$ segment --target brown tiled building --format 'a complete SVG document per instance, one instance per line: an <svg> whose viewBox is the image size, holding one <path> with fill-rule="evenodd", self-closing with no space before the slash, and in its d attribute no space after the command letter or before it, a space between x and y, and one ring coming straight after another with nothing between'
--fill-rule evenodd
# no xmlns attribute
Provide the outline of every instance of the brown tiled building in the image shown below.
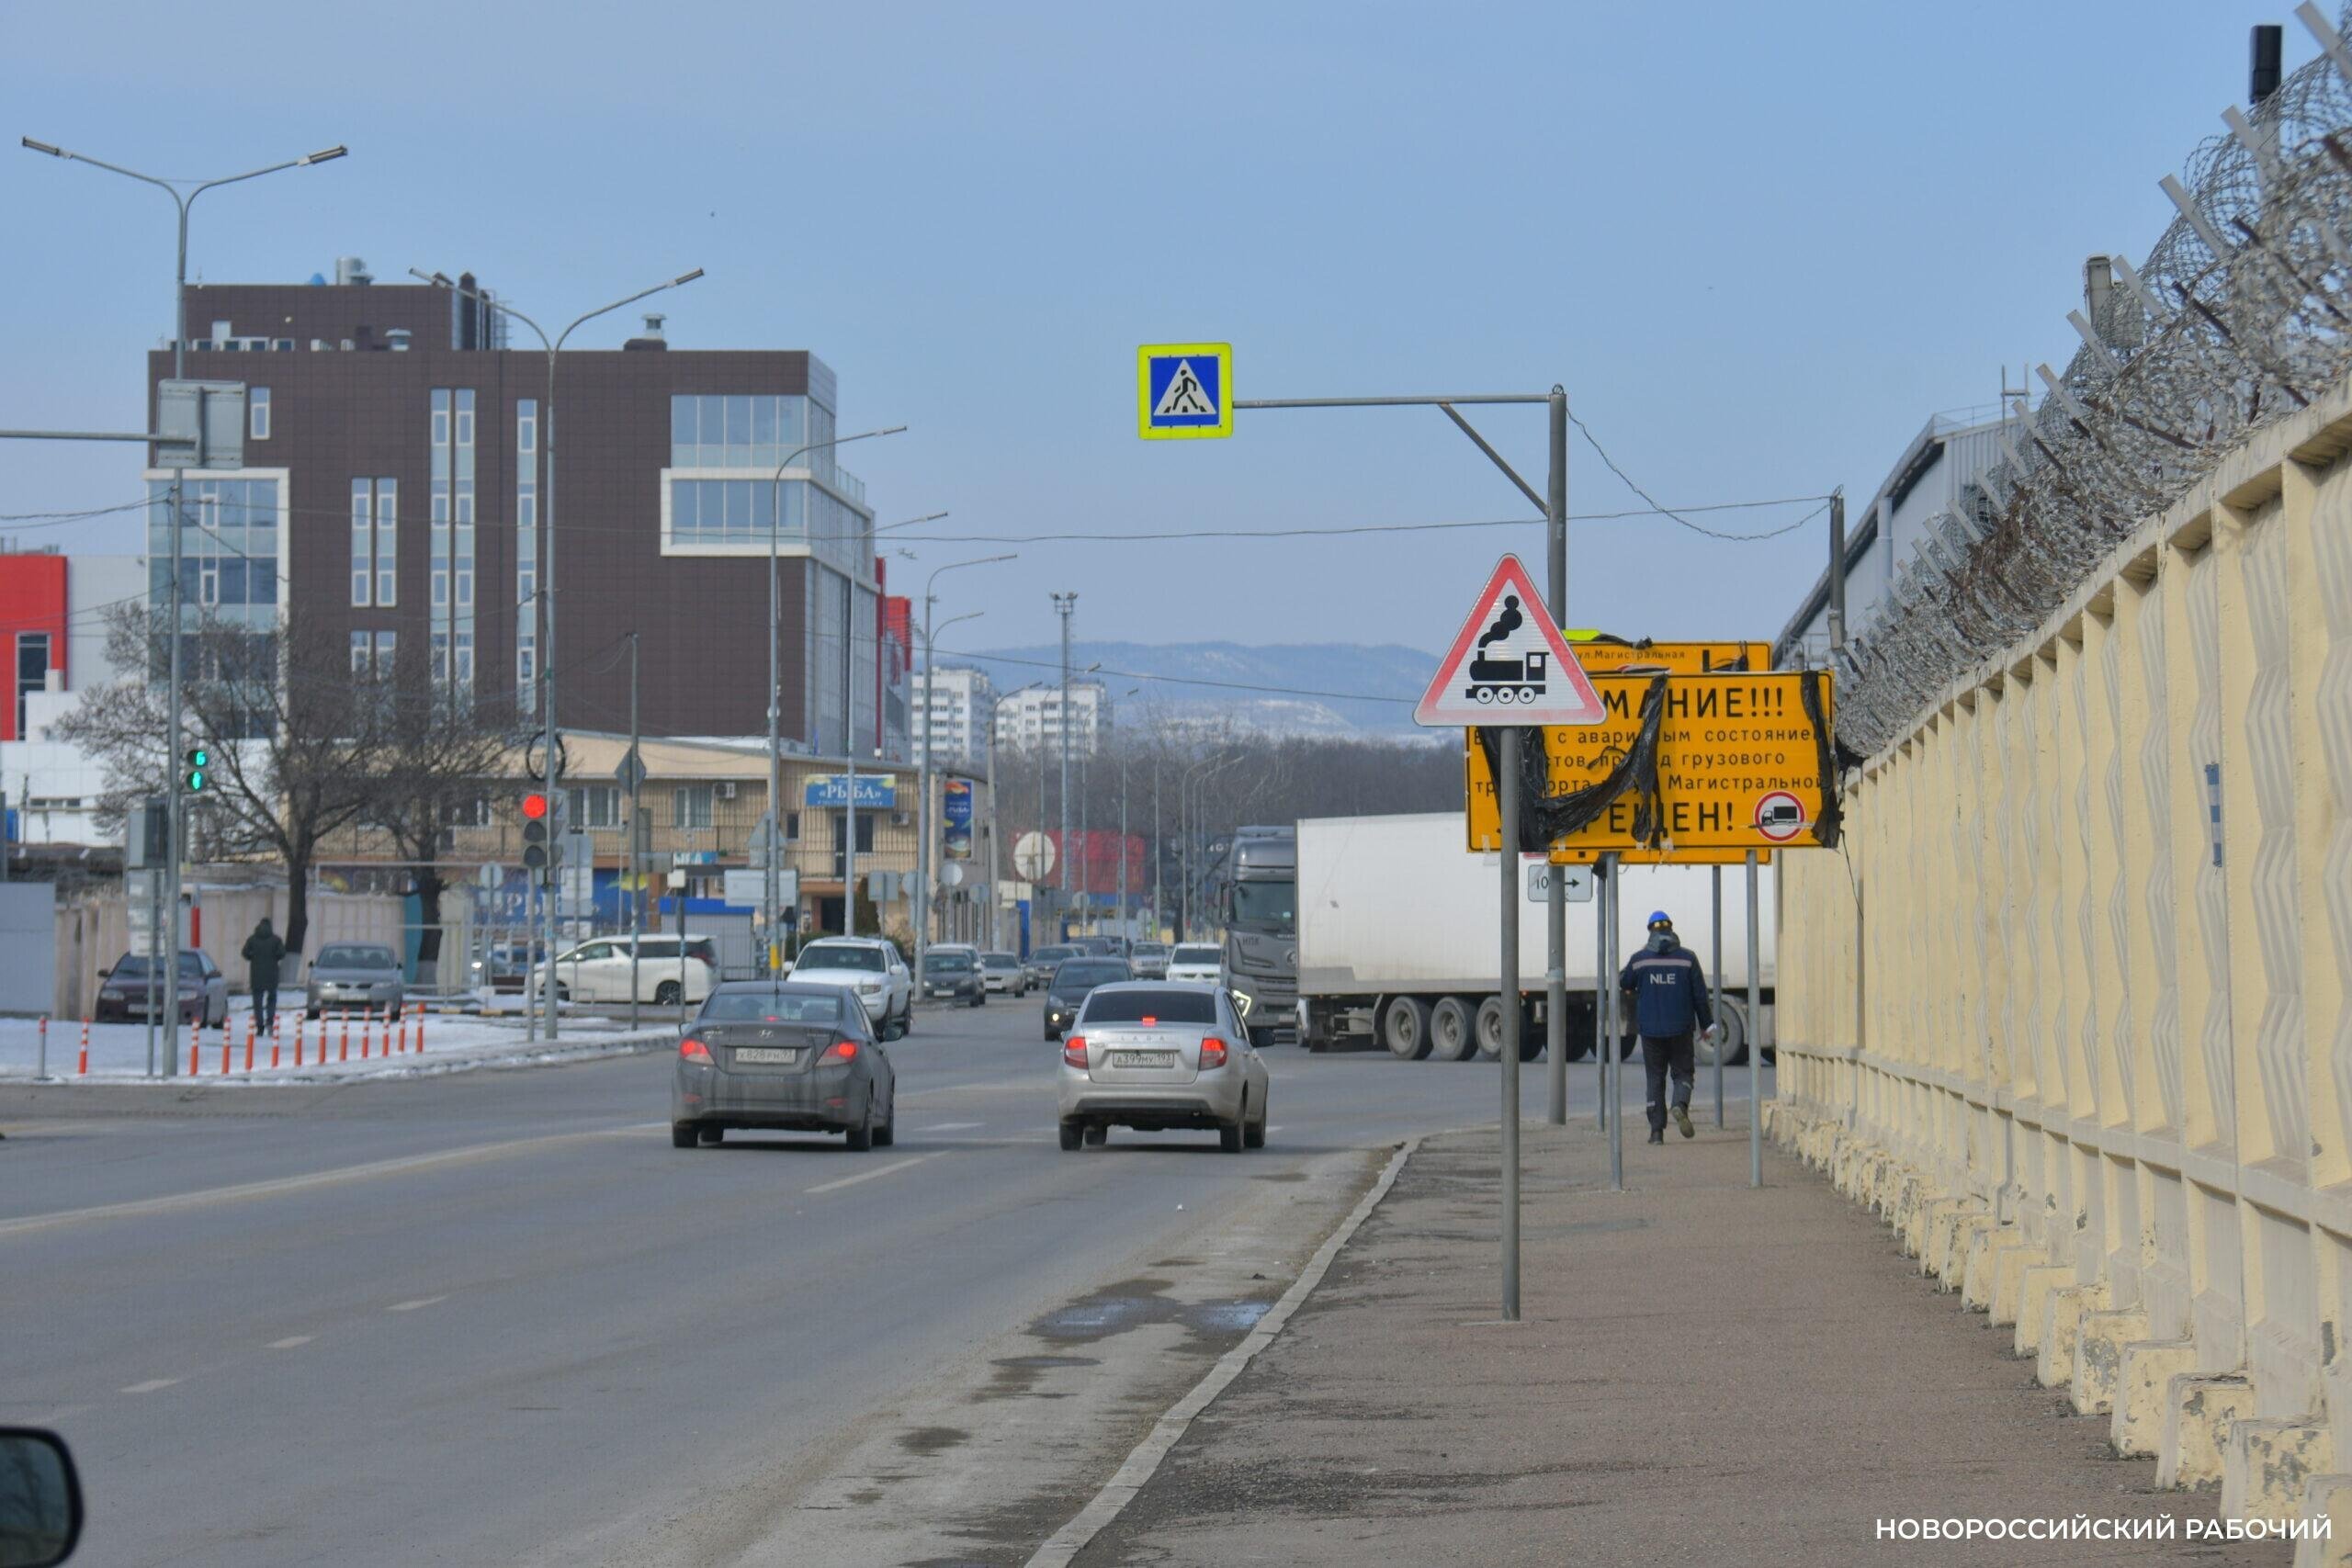
<svg viewBox="0 0 2352 1568"><path fill-rule="evenodd" d="M863 486L822 450L794 459L778 488L775 470L797 448L834 435L836 379L821 360L804 351L680 351L664 343L657 316L620 351L564 351L557 367L555 471L548 472L548 359L533 337L510 347L505 317L442 287L373 284L346 258L333 283L190 287L188 375L247 383L251 421L243 471L191 476L183 533L185 597L226 616L265 622L290 603L347 633L355 666L390 657L469 688L478 701L536 707L537 592L554 487L557 717L565 728L624 730L629 716L627 633L640 633L642 728L650 736L754 736L765 733L770 509L782 500L782 732L802 748L903 756L901 694L885 691L875 656L881 585ZM151 540L157 590L169 569L164 478L151 469ZM171 374L169 349L149 355L149 389Z"/></svg>

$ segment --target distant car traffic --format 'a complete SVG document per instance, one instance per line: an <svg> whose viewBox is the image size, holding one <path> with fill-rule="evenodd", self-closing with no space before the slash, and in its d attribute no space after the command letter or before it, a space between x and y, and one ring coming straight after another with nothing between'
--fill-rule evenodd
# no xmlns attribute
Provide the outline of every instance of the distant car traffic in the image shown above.
<svg viewBox="0 0 2352 1568"><path fill-rule="evenodd" d="M1264 1146L1269 1111L1270 1076L1249 1037L1229 993L1216 987L1160 982L1103 984L1089 994L1064 1044L1058 1097L1059 1146L1066 1152L1106 1142L1109 1126L1119 1125L1141 1131L1214 1129L1226 1153Z"/></svg>
<svg viewBox="0 0 2352 1568"><path fill-rule="evenodd" d="M1029 982L1032 988L1041 988L1047 985L1061 963L1071 957L1080 955L1080 949L1067 944L1054 944L1034 949L1028 962Z"/></svg>
<svg viewBox="0 0 2352 1568"><path fill-rule="evenodd" d="M791 974L793 982L843 987L857 995L876 1032L885 1040L911 1032L913 981L895 944L873 938L830 937L805 946L796 960Z"/></svg>
<svg viewBox="0 0 2352 1568"><path fill-rule="evenodd" d="M630 1001L633 975L637 1000L666 1006L698 1002L707 997L716 984L715 947L690 941L682 960L678 937L625 932L592 940L558 954L553 967L559 998L582 1003ZM546 965L542 965L533 989L544 979Z"/></svg>
<svg viewBox="0 0 2352 1568"><path fill-rule="evenodd" d="M978 1008L985 1003L986 989L979 964L972 953L961 950L943 952L934 949L924 954L922 982L924 999L944 999L958 1005Z"/></svg>
<svg viewBox="0 0 2352 1568"><path fill-rule="evenodd" d="M808 1131L844 1134L848 1148L859 1152L895 1142L895 1074L856 992L839 986L808 984L795 980L725 982L709 994L681 1041L673 1083L671 1122L673 1148L718 1144L729 1129Z"/></svg>
<svg viewBox="0 0 2352 1568"><path fill-rule="evenodd" d="M1165 978L1170 952L1169 944L1154 941L1136 942L1128 957L1139 978L1159 979Z"/></svg>
<svg viewBox="0 0 2352 1568"><path fill-rule="evenodd" d="M988 989L1018 997L1025 995L1029 987L1027 969L1013 953L993 952L981 953L981 966L984 982Z"/></svg>
<svg viewBox="0 0 2352 1568"><path fill-rule="evenodd" d="M323 945L311 966L306 988L305 1015L311 1019L336 1012L382 1013L388 1020L398 1020L404 1007L404 978L398 954L387 944L333 942Z"/></svg>
<svg viewBox="0 0 2352 1568"><path fill-rule="evenodd" d="M153 982L150 957L144 953L124 953L104 975L92 1012L94 1021L122 1021L163 1015L167 1009L177 1021L216 1027L225 1022L228 1012L228 987L224 975L202 950L182 950L177 953L176 1006L157 997L160 988Z"/></svg>
<svg viewBox="0 0 2352 1568"><path fill-rule="evenodd" d="M522 993L527 989L531 972L543 950L534 942L511 942L492 943L482 955L469 962L475 987L486 987L494 993Z"/></svg>
<svg viewBox="0 0 2352 1568"><path fill-rule="evenodd" d="M1098 986L1130 980L1134 976L1125 960L1082 956L1069 959L1059 965L1048 984L1043 1016L1045 1039L1059 1040L1069 1027L1088 996Z"/></svg>
<svg viewBox="0 0 2352 1568"><path fill-rule="evenodd" d="M1164 978L1168 980L1216 985L1221 981L1222 949L1216 944L1179 943L1171 950L1165 967Z"/></svg>

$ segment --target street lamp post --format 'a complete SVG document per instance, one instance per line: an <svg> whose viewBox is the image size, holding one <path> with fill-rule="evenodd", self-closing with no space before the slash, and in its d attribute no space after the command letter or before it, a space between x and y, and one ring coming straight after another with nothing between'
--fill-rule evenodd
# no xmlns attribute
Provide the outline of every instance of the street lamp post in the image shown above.
<svg viewBox="0 0 2352 1568"><path fill-rule="evenodd" d="M936 600L933 586L939 574L960 568L1017 559L1017 556L1010 553L944 565L934 570L926 579L924 597L922 741L918 753L917 867L914 903L914 940L917 976L922 973L922 964L930 941L932 797L930 783L933 739L931 719L934 671L933 615ZM948 626L980 616L985 611L976 611L951 618Z"/></svg>
<svg viewBox="0 0 2352 1568"><path fill-rule="evenodd" d="M1128 898L1128 866L1129 859L1127 828L1128 752L1122 744L1118 752L1120 792L1118 898L1119 920L1122 938L1133 942ZM1141 687L1136 685L1120 695L1119 701L1140 694Z"/></svg>
<svg viewBox="0 0 2352 1568"><path fill-rule="evenodd" d="M164 767L167 818L167 847L161 895L151 903L151 977L176 971L178 908L185 837L182 806L184 795L177 772L181 750L183 656L182 598L182 495L185 469L175 466L168 503L170 573L167 594L170 637L168 653L167 740ZM336 160L348 154L341 143L303 156L230 176L200 182L171 181L93 158L27 137L19 138L26 149L65 161L78 162L160 188L174 200L177 217L175 286L174 380L184 379L187 333L186 283L189 212L195 199L209 190L281 171ZM146 1020L151 1075L157 1066L154 1008ZM176 1048L161 1053L164 1075L176 1075ZM168 909L170 940L161 936Z"/></svg>
<svg viewBox="0 0 2352 1568"><path fill-rule="evenodd" d="M763 855L763 918L765 925L765 967L775 974L781 963L781 945L776 937L781 889L780 865L783 825L780 712L781 658L780 649L780 561L781 480L786 470L807 453L905 431L902 425L864 432L803 446L788 454L779 464L772 481L770 546L768 566L768 624L769 666L767 705L769 774L768 788L768 829ZM850 659L848 641L854 630L844 622L844 665ZM849 752L848 709L844 708L844 750Z"/></svg>
<svg viewBox="0 0 2352 1568"><path fill-rule="evenodd" d="M539 443L545 471L540 502L544 546L539 557L537 591L538 636L537 673L543 708L543 787L551 804L556 800L560 774L555 696L556 435L555 407L559 355L571 333L586 322L661 291L684 286L705 276L699 267L579 315L552 338L536 321L503 300L461 286L442 274L410 268L410 275L500 311L528 327L540 341L547 357L547 398L539 423ZM550 1042L559 1034L556 969L559 898L543 898L544 969L541 983L545 1032Z"/></svg>

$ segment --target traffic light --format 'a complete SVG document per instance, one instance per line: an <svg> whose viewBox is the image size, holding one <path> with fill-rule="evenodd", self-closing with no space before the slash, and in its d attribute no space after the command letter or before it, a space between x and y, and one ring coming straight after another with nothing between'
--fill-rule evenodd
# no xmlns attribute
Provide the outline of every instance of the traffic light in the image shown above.
<svg viewBox="0 0 2352 1568"><path fill-rule="evenodd" d="M189 749L185 754L184 785L191 793L200 793L208 787L209 773L209 749L199 746Z"/></svg>
<svg viewBox="0 0 2352 1568"><path fill-rule="evenodd" d="M523 863L526 872L537 877L544 877L548 864L548 801L546 795L535 792L524 795L521 805L523 818Z"/></svg>

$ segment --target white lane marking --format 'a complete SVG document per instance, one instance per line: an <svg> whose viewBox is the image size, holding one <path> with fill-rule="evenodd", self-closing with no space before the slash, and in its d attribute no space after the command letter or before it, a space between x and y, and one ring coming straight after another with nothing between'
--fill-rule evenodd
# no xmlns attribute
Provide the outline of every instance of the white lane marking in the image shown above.
<svg viewBox="0 0 2352 1568"><path fill-rule="evenodd" d="M220 1203L272 1196L443 1165L503 1156L535 1148L571 1142L627 1134L669 1125L664 1122L551 1134L394 1158L306 1174L104 1205L0 1220L0 1239L81 1221L167 1213Z"/></svg>
<svg viewBox="0 0 2352 1568"><path fill-rule="evenodd" d="M1265 1133L1269 1135L1283 1131L1283 1124L1272 1124L1264 1129Z"/></svg>
<svg viewBox="0 0 2352 1568"><path fill-rule="evenodd" d="M159 1391L179 1383L183 1380L176 1378L164 1378L146 1381L125 1387L118 1392L126 1394L142 1394Z"/></svg>
<svg viewBox="0 0 2352 1568"><path fill-rule="evenodd" d="M931 1125L914 1130L922 1134L977 1129L985 1126L985 1122L953 1122Z"/></svg>
<svg viewBox="0 0 2352 1568"><path fill-rule="evenodd" d="M275 1350L291 1349L312 1342L314 1336L300 1335L279 1339L269 1343L266 1348Z"/></svg>
<svg viewBox="0 0 2352 1568"><path fill-rule="evenodd" d="M816 1195L829 1192L901 1171L949 1152L943 1150L901 1160L804 1190L806 1195Z"/></svg>
<svg viewBox="0 0 2352 1568"><path fill-rule="evenodd" d="M435 1304L449 1299L447 1293L427 1298L415 1299L394 1303L385 1308L387 1312L402 1313L414 1311Z"/></svg>

